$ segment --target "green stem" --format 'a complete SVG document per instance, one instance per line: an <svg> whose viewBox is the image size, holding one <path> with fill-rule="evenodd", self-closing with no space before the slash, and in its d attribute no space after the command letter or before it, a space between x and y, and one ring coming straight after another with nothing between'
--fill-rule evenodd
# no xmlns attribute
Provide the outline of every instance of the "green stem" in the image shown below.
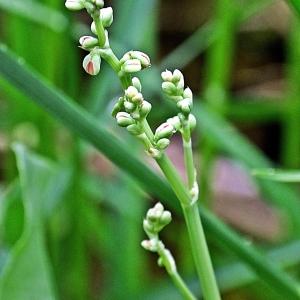
<svg viewBox="0 0 300 300"><path fill-rule="evenodd" d="M183 123L183 127L182 138L183 142L184 156L185 166L187 174L188 180L188 186L190 191L192 190L196 181L196 174L194 164L193 153L192 149L191 132L188 120L184 120Z"/></svg>
<svg viewBox="0 0 300 300"><path fill-rule="evenodd" d="M188 230L192 252L198 275L203 291L204 298L207 300L217 300L221 299L219 293L213 269L212 264L207 245L197 205L196 203L192 204L191 201L190 196L181 179L178 173L168 158L163 154L161 158L156 159L157 162L170 184L179 200L180 200Z"/></svg>
<svg viewBox="0 0 300 300"><path fill-rule="evenodd" d="M94 21L97 33L99 44L100 48L103 48L105 45L106 41L106 37L104 28L101 20L99 14L99 12L92 14L92 17Z"/></svg>
<svg viewBox="0 0 300 300"><path fill-rule="evenodd" d="M181 293L183 298L187 300L196 300L196 298L189 289L181 277L178 272L174 272L176 273L169 274L174 284L180 292Z"/></svg>
<svg viewBox="0 0 300 300"><path fill-rule="evenodd" d="M165 246L162 241L160 241L158 235L157 238L157 252L162 262L162 264L171 278L174 284L182 295L184 299L189 300L196 300L196 298L192 293L186 284L181 277L177 270L176 264L174 259L171 253L165 247Z"/></svg>
<svg viewBox="0 0 300 300"><path fill-rule="evenodd" d="M149 125L148 121L145 119L143 119L142 124L144 130L149 140L153 143L154 137L154 135L150 126Z"/></svg>

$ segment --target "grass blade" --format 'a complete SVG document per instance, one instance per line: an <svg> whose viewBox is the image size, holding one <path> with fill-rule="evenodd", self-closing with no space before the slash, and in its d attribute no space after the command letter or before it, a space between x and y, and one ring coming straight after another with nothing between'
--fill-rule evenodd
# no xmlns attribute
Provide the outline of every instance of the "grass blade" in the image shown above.
<svg viewBox="0 0 300 300"><path fill-rule="evenodd" d="M274 181L285 182L294 182L292 183L300 182L300 171L290 171L271 169L256 169L258 170L254 170L252 174L255 176L259 178L266 179Z"/></svg>

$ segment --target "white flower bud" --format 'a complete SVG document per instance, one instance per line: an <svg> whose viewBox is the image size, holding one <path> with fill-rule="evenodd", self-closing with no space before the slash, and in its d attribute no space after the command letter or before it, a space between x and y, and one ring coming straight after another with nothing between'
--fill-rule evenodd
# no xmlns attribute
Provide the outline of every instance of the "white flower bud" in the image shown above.
<svg viewBox="0 0 300 300"><path fill-rule="evenodd" d="M158 140L158 142L156 144L157 148L160 150L164 150L170 145L170 141L171 140L165 138Z"/></svg>
<svg viewBox="0 0 300 300"><path fill-rule="evenodd" d="M140 93L142 90L142 88L141 83L139 79L140 78L135 77L133 78L132 79L132 84Z"/></svg>
<svg viewBox="0 0 300 300"><path fill-rule="evenodd" d="M162 88L165 93L169 95L175 94L177 91L177 89L175 85L173 84L175 83L169 82L163 82L162 84Z"/></svg>
<svg viewBox="0 0 300 300"><path fill-rule="evenodd" d="M87 50L91 50L92 49L98 45L98 39L90 36L82 36L79 41L79 42L83 49Z"/></svg>
<svg viewBox="0 0 300 300"><path fill-rule="evenodd" d="M196 128L197 122L197 121L194 115L193 114L189 114L189 118L188 118L190 130L192 131Z"/></svg>
<svg viewBox="0 0 300 300"><path fill-rule="evenodd" d="M191 112L191 108L192 104L190 100L188 99L184 99L180 101L177 104L178 108L185 114L187 114Z"/></svg>
<svg viewBox="0 0 300 300"><path fill-rule="evenodd" d="M97 32L95 22L93 21L91 25L91 30L93 34L97 35Z"/></svg>
<svg viewBox="0 0 300 300"><path fill-rule="evenodd" d="M103 27L108 28L106 27L110 27L113 22L113 9L111 7L107 7L100 10L100 16L102 23Z"/></svg>
<svg viewBox="0 0 300 300"><path fill-rule="evenodd" d="M164 207L159 201L153 208L156 213L157 213L159 217L161 216L164 210Z"/></svg>
<svg viewBox="0 0 300 300"><path fill-rule="evenodd" d="M171 71L167 70L161 73L161 78L162 76L163 81L170 82L172 81L173 77L173 75Z"/></svg>
<svg viewBox="0 0 300 300"><path fill-rule="evenodd" d="M181 122L179 117L178 116L174 116L176 117L170 118L167 120L167 123L173 126L176 130L176 131L180 129L181 127Z"/></svg>
<svg viewBox="0 0 300 300"><path fill-rule="evenodd" d="M70 10L75 11L80 10L85 8L84 4L82 0L67 0L65 3L66 8Z"/></svg>
<svg viewBox="0 0 300 300"><path fill-rule="evenodd" d="M142 94L140 93L139 93L134 97L132 98L132 102L135 103L141 104L142 103L144 99Z"/></svg>
<svg viewBox="0 0 300 300"><path fill-rule="evenodd" d="M184 98L193 99L193 94L190 88L186 88L184 91L183 96Z"/></svg>
<svg viewBox="0 0 300 300"><path fill-rule="evenodd" d="M138 135L142 134L142 130L138 125L134 124L131 125L127 127L128 132L135 136Z"/></svg>
<svg viewBox="0 0 300 300"><path fill-rule="evenodd" d="M127 73L134 73L142 70L142 66L140 61L137 59L131 59L126 61L125 61L123 65L122 66L122 70Z"/></svg>
<svg viewBox="0 0 300 300"><path fill-rule="evenodd" d="M122 127L126 127L135 123L135 122L132 117L128 113L124 112L120 112L118 113L117 113L116 117L118 125Z"/></svg>
<svg viewBox="0 0 300 300"><path fill-rule="evenodd" d="M175 131L173 126L167 123L163 123L163 124L159 126L156 130L155 135L155 140L159 140L163 138L167 138L171 137L174 132Z"/></svg>
<svg viewBox="0 0 300 300"><path fill-rule="evenodd" d="M135 110L136 106L136 105L131 102L127 101L124 102L124 106L126 110L126 111L131 112L133 112Z"/></svg>
<svg viewBox="0 0 300 300"><path fill-rule="evenodd" d="M167 225L172 221L172 217L170 212L168 211L164 211L162 215L160 220L162 225L166 226Z"/></svg>
<svg viewBox="0 0 300 300"><path fill-rule="evenodd" d="M94 0L94 2L98 9L99 7L100 9L103 8L104 4L104 0Z"/></svg>
<svg viewBox="0 0 300 300"><path fill-rule="evenodd" d="M152 105L147 101L143 101L140 107L140 118L146 118L150 112L152 107Z"/></svg>
<svg viewBox="0 0 300 300"><path fill-rule="evenodd" d="M149 56L144 53L140 51L131 51L130 54L131 57L135 59L138 59L140 62L143 69L146 68L150 67L151 66L151 62Z"/></svg>
<svg viewBox="0 0 300 300"><path fill-rule="evenodd" d="M185 82L184 84L184 78L183 78L177 83L176 84L177 88L182 90L182 94L183 92L184 86Z"/></svg>
<svg viewBox="0 0 300 300"><path fill-rule="evenodd" d="M177 83L183 80L184 78L184 77L181 71L177 69L173 72L173 76L172 81L175 83Z"/></svg>
<svg viewBox="0 0 300 300"><path fill-rule="evenodd" d="M137 88L133 86L129 86L126 90L125 93L126 97L130 99L131 99L139 94L139 92Z"/></svg>
<svg viewBox="0 0 300 300"><path fill-rule="evenodd" d="M141 246L148 251L155 252L157 251L157 247L155 242L154 244L154 241L150 240L144 240L143 242L142 240Z"/></svg>
<svg viewBox="0 0 300 300"><path fill-rule="evenodd" d="M83 67L87 73L93 76L98 74L100 72L101 62L101 58L99 54L97 53L92 53L92 52L86 56L83 61Z"/></svg>

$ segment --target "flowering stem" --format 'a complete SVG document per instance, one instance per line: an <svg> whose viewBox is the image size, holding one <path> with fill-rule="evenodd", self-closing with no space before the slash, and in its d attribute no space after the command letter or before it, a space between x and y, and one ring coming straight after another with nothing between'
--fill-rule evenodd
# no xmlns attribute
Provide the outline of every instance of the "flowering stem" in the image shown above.
<svg viewBox="0 0 300 300"><path fill-rule="evenodd" d="M182 295L184 299L189 300L196 300L196 298L192 293L186 284L181 277L177 270L177 268L170 269L166 268L168 273L172 280L174 284ZM158 243L157 246L157 251L159 255L163 261L167 261L168 259L167 254L166 256L165 248L161 246L163 245L162 243Z"/></svg>
<svg viewBox="0 0 300 300"><path fill-rule="evenodd" d="M143 119L142 124L144 130L148 138L152 143L154 139L154 135L151 128L150 127L149 123L148 123L147 119Z"/></svg>
<svg viewBox="0 0 300 300"><path fill-rule="evenodd" d="M188 120L184 120L183 122L182 135L184 154L184 158L185 164L188 180L188 185L190 192L193 188L196 181L196 174L194 164L192 146L191 136L191 132Z"/></svg>
<svg viewBox="0 0 300 300"><path fill-rule="evenodd" d="M197 272L203 291L204 298L207 300L217 300L221 299L219 293L213 269L212 264L203 229L198 209L197 202L192 203L191 198L178 173L166 155L162 155L161 157L156 159L156 160L178 198L180 200L188 230L192 252Z"/></svg>
<svg viewBox="0 0 300 300"><path fill-rule="evenodd" d="M104 28L102 24L102 22L99 16L99 12L96 12L92 14L92 17L95 23L95 25L98 37L99 43L100 48L103 48L106 42L106 37Z"/></svg>
<svg viewBox="0 0 300 300"><path fill-rule="evenodd" d="M165 154L163 154L159 157L155 158L157 162L170 184L181 203L184 213L185 220L188 228L192 251L199 279L203 289L203 293L206 300L219 300L220 298L206 241L197 206L194 202L189 192L184 185L175 167ZM126 89L131 85L131 76L121 71L120 61L110 48L103 52L102 57L110 64L119 77L123 88ZM188 166L189 184L191 190L195 181L195 177L192 153L190 131L189 125L187 125L183 135L186 142L185 160ZM99 17L93 15L96 27L100 48L105 45L106 38L103 26ZM153 144L154 135L146 119L144 119L141 124L143 127L148 140L145 144ZM182 286L182 281L176 274L172 279L176 281L176 285ZM194 298L186 298L190 299Z"/></svg>

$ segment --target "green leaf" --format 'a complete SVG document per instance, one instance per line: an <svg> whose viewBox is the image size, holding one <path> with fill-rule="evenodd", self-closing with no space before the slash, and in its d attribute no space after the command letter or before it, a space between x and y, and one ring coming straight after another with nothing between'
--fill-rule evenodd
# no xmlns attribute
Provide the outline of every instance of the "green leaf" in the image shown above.
<svg viewBox="0 0 300 300"><path fill-rule="evenodd" d="M19 173L25 213L25 220L24 229L21 237L17 242L10 253L10 257L5 267L3 276L0 282L0 299L19 300L37 300L42 299L49 300L56 299L55 290L44 238L44 225L45 217L48 213L48 208L53 208L53 203L57 203L63 195L66 185L63 188L60 184L61 178L61 169L49 162L28 152L22 145L16 145L14 149L17 159L17 164ZM44 203L52 202L50 206ZM57 201L52 201L53 196ZM43 213L46 209L47 213Z"/></svg>
<svg viewBox="0 0 300 300"><path fill-rule="evenodd" d="M47 6L36 1L30 0L0 0L0 9L14 14L25 18L36 23L44 26L51 29L56 32L65 32L69 25L68 19L61 13Z"/></svg>
<svg viewBox="0 0 300 300"><path fill-rule="evenodd" d="M299 0L286 0L289 4L291 7L291 9L292 7L299 18L300 16L300 4Z"/></svg>
<svg viewBox="0 0 300 300"><path fill-rule="evenodd" d="M168 206L178 211L179 206L176 197L168 184L148 167L138 159L134 155L130 149L123 143L118 140L113 134L97 124L97 119L92 117L75 104L67 97L40 79L38 75L19 63L13 56L3 49L0 49L0 74L13 85L54 116L70 129L92 144L119 167L130 175L149 193L165 201ZM234 253L242 260L248 263L258 275L274 289L286 299L299 299L300 292L296 281L283 272L273 264L269 262L252 246L247 243L240 237L205 209L201 207L201 216L206 229L220 245L227 248ZM226 135L226 129L222 138L230 140ZM232 148L239 147L238 143L230 147Z"/></svg>
<svg viewBox="0 0 300 300"><path fill-rule="evenodd" d="M273 181L288 182L295 183L300 182L300 171L296 170L294 171L274 169L257 169L252 172L253 176L255 176L262 179L267 179Z"/></svg>
<svg viewBox="0 0 300 300"><path fill-rule="evenodd" d="M21 191L20 184L18 180L16 180L6 189L4 193L0 194L0 245L7 247L11 247L20 237L22 233L23 229L24 215L24 211L21 199Z"/></svg>

